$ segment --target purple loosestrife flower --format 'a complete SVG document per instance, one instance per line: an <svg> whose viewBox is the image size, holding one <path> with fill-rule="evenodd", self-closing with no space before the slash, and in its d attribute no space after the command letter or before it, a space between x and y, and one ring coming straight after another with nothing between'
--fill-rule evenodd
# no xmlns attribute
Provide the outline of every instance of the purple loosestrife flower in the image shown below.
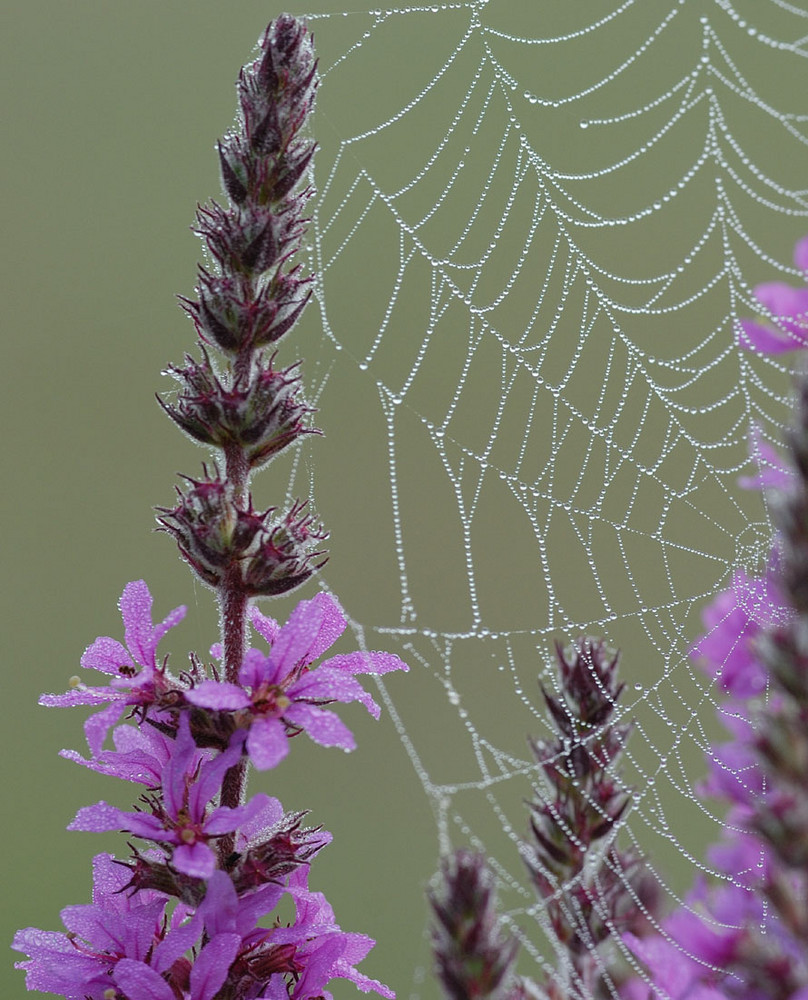
<svg viewBox="0 0 808 1000"><path fill-rule="evenodd" d="M197 749L190 732L188 717L184 713L180 718L179 730L162 777L162 795L160 799L151 798L146 800L152 808L152 816L141 811L126 812L102 802L81 809L67 829L99 832L113 830L122 830L172 847L171 864L179 871L192 877L209 878L216 866L216 857L207 840L230 833L265 806L266 796L257 795L246 805L233 808L222 806L209 810L209 802L219 793L224 775L241 757L241 736L235 736L229 749L213 759L205 759L206 754Z"/></svg>
<svg viewBox="0 0 808 1000"><path fill-rule="evenodd" d="M198 939L198 930L167 923L165 917L166 897L151 891L129 896L125 891L125 869L116 864L111 855L101 854L94 859L93 904L66 907L60 914L68 933L46 932L31 928L17 932L12 947L31 956L28 960L18 963L17 967L26 969L26 988L56 993L72 1000L108 1000L110 985L121 985L118 981L119 969L128 962L143 970L148 968L154 971L167 989L177 960ZM127 998L138 999L127 991Z"/></svg>
<svg viewBox="0 0 808 1000"><path fill-rule="evenodd" d="M126 585L119 603L124 623L126 648L110 637L99 637L85 652L81 659L81 667L112 675L108 687L87 687L76 677L74 689L63 695L42 695L39 701L41 705L63 707L81 705L95 705L111 702L109 706L89 718L85 724L85 731L89 745L94 754L99 753L109 728L118 720L129 705L142 713L172 686L166 676L165 664L157 665L156 649L164 634L185 617L186 609L183 605L175 609L156 627L151 618L152 597L144 581L140 580Z"/></svg>
<svg viewBox="0 0 808 1000"><path fill-rule="evenodd" d="M747 698L761 693L766 685L766 671L756 654L754 643L765 629L787 616L784 600L773 572L763 579L752 579L740 568L733 576L732 586L718 595L704 611L702 617L706 632L693 647L691 654L719 683L723 690L739 698Z"/></svg>
<svg viewBox="0 0 808 1000"><path fill-rule="evenodd" d="M741 320L738 340L741 347L767 354L779 354L808 346L808 288L795 288L783 282L769 282L755 286L754 293L766 312L766 317L763 321ZM808 236L797 242L794 248L794 267L804 273L808 273Z"/></svg>
<svg viewBox="0 0 808 1000"><path fill-rule="evenodd" d="M808 381L803 377L798 386L796 427L788 434L792 467L780 471L772 485L762 475L757 486L773 486L768 497L779 528L767 575L758 581L736 573L732 590L719 595L703 615L709 631L693 648L731 697L718 708L733 740L712 750L709 779L696 788L699 795L712 795L728 806L721 840L707 852L721 879L710 885L699 883L681 908L664 921L662 936L641 942L626 934L623 940L646 967L650 982L632 983L628 997L709 997L709 990L737 1000L802 1000L808 997L808 645L808 530ZM797 246L808 263L808 240Z"/></svg>
<svg viewBox="0 0 808 1000"><path fill-rule="evenodd" d="M313 663L344 631L346 622L339 604L327 594L321 592L312 599L300 602L285 625L275 631L264 617L253 617L265 634L272 635L268 657L255 649L247 650L239 674L239 684L206 679L184 694L188 702L202 708L235 712L238 725L247 727L246 749L254 765L260 769L273 768L288 754L288 736L304 730L318 744L352 750L356 746L352 735L336 714L320 706L326 703L360 701L376 719L380 712L378 705L354 678L357 673L382 674L396 669L407 670L406 664L392 654L375 652L340 654L311 669Z"/></svg>

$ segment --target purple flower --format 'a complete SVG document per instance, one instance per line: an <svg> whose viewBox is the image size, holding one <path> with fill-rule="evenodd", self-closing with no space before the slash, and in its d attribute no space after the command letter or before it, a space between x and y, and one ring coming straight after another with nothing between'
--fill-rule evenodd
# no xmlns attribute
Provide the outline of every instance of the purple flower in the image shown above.
<svg viewBox="0 0 808 1000"><path fill-rule="evenodd" d="M128 705L144 709L154 702L167 684L164 666L157 666L156 649L164 634L185 617L186 607L175 608L158 626L153 624L151 615L152 597L144 580L127 583L119 603L125 630L126 647L110 637L100 637L86 650L81 659L81 666L86 669L94 669L113 676L107 687L88 687L77 679L73 690L62 695L42 695L38 703L47 706L97 705L110 702L108 706L90 717L85 724L85 734L93 755L99 755L108 730L120 717Z"/></svg>
<svg viewBox="0 0 808 1000"><path fill-rule="evenodd" d="M216 866L216 856L207 841L233 831L241 824L265 808L269 796L257 795L246 805L231 808L223 806L208 811L208 804L220 791L225 772L238 761L242 753L242 735L236 734L227 750L213 759L206 759L206 754L195 747L186 713L180 716L178 735L162 776L162 797L153 797L147 800L152 807L152 815L140 811L126 812L104 802L80 809L68 829L100 832L112 830L123 830L154 841L173 845L172 863L175 869L192 877L209 878Z"/></svg>
<svg viewBox="0 0 808 1000"><path fill-rule="evenodd" d="M103 774L143 784L152 789L160 788L164 770L172 754L174 740L148 725L138 726L124 724L115 728L112 735L115 750L103 750L89 761L74 750L62 749L59 755Z"/></svg>
<svg viewBox="0 0 808 1000"><path fill-rule="evenodd" d="M761 490L768 489L785 490L793 483L794 474L792 469L778 451L765 441L759 428L753 425L749 435L749 447L750 455L758 468L758 475L740 477L738 481L743 488Z"/></svg>
<svg viewBox="0 0 808 1000"><path fill-rule="evenodd" d="M353 966L363 959L376 943L365 935L341 931L335 920L333 911L322 893L308 891L306 868L299 868L291 875L288 890L295 903L296 921L290 928L277 928L273 935L273 943L292 943L296 944L295 961L304 966L290 995L290 1000L305 1000L310 997L324 996L327 1000L332 1000L331 995L324 987L332 978L345 978L351 981L363 992L373 991L390 1000L394 1000L395 994L387 986L358 972ZM285 998L273 984L263 995L268 998Z"/></svg>
<svg viewBox="0 0 808 1000"><path fill-rule="evenodd" d="M161 973L167 972L176 958L195 942L199 934L194 928L191 939L185 927L166 932L164 912L167 900L150 891L132 895L125 893L126 869L116 864L110 855L100 854L94 860L93 904L66 907L60 914L68 933L40 931L34 927L19 931L15 936L12 947L29 955L29 960L17 963L17 967L26 969L26 988L56 993L70 1000L105 1000L112 982L116 982L119 966L126 962L151 971L169 992L165 1000L175 999ZM136 995L125 991L132 1000L140 1000L145 994Z"/></svg>
<svg viewBox="0 0 808 1000"><path fill-rule="evenodd" d="M770 282L755 286L754 293L772 322L760 322L749 320L741 320L738 341L743 348L769 354L779 354L808 346L808 288L795 288L783 282ZM808 272L808 236L795 243L794 262L796 268L803 272Z"/></svg>
<svg viewBox="0 0 808 1000"><path fill-rule="evenodd" d="M395 669L408 670L407 666L393 654L376 652L340 654L330 658L314 670L310 666L344 631L347 622L337 601L325 592L309 600L301 601L281 629L270 619L252 611L253 626L271 643L268 657L255 648L247 650L239 675L240 685L208 679L185 693L187 701L202 708L236 712L240 727L247 728L246 750L255 766L262 770L276 766L288 753L288 736L304 730L318 744L352 750L356 746L353 736L337 715L321 706L334 702L360 701L376 719L380 716L379 706L354 678L357 673L382 674Z"/></svg>
<svg viewBox="0 0 808 1000"><path fill-rule="evenodd" d="M724 799L735 806L751 810L763 794L764 782L758 753L755 748L757 735L751 723L746 717L744 707L741 703L733 702L722 707L721 722L733 734L733 739L729 742L713 746L711 755L708 759L709 773L708 779L697 786L696 791L702 797L709 795Z"/></svg>
<svg viewBox="0 0 808 1000"><path fill-rule="evenodd" d="M702 614L706 632L691 651L692 658L703 658L708 673L718 680L724 690L739 698L751 697L763 691L766 684L766 670L754 653L753 642L764 629L783 618L786 605L771 575L761 580L752 579L740 568L734 574L731 588L718 594Z"/></svg>
<svg viewBox="0 0 808 1000"><path fill-rule="evenodd" d="M354 967L376 943L365 935L343 932L335 922L333 912L322 894L310 892L307 886L307 866L303 866L290 875L288 889L271 883L254 892L239 896L227 874L217 869L209 879L205 898L198 911L210 940L228 942L228 948L234 947L229 985L234 995L240 995L239 983L245 981L264 998L283 1000L306 1000L310 997L332 997L323 987L333 978L347 978L365 992L372 990L391 1000L395 996L386 986L359 973ZM258 919L275 908L284 891L291 895L296 909L296 919L288 926L258 927Z"/></svg>

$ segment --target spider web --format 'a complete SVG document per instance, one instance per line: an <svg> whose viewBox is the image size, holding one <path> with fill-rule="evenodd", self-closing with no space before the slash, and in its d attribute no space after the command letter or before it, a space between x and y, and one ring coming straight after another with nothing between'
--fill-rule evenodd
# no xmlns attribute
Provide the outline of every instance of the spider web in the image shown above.
<svg viewBox="0 0 808 1000"><path fill-rule="evenodd" d="M718 693L689 657L705 603L742 568L753 574L766 558L774 530L763 498L738 488L738 475L750 471L747 437L751 424L775 444L789 413L791 356L768 358L738 349L738 319L760 311L751 288L763 280L800 281L789 257L808 215L808 116L801 112L807 77L808 7L783 0L644 0L526 3L483 1L305 14L316 37L322 79L314 125L319 145L310 247L318 308L308 312L307 372L330 447L300 452L289 493L313 493L335 540L323 580L339 594L361 642L400 653L413 667L404 695L385 698L435 817L438 848L470 842L486 848L503 886L506 917L523 939L522 957L551 972L559 961L518 852L527 824L524 802L539 779L524 734L549 735L535 677L554 688L553 643L595 634L622 650L622 721L634 721L622 771L634 799L618 835L647 855L668 909L678 904L724 823L722 815L692 793L717 727ZM371 585L355 564L372 565Z"/></svg>

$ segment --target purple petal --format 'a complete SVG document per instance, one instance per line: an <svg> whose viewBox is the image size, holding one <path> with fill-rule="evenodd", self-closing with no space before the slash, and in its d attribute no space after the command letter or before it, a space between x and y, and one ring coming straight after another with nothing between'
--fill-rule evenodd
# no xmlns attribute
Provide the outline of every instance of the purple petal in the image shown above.
<svg viewBox="0 0 808 1000"><path fill-rule="evenodd" d="M242 756L244 736L242 731L237 731L232 737L227 750L202 765L196 782L191 786L188 798L188 811L195 822L200 821L205 812L206 805L220 790L226 771L236 764Z"/></svg>
<svg viewBox="0 0 808 1000"><path fill-rule="evenodd" d="M89 688L82 685L61 695L51 694L44 694L39 697L38 704L47 707L73 707L83 705L96 705L108 703L110 699L118 696L109 688Z"/></svg>
<svg viewBox="0 0 808 1000"><path fill-rule="evenodd" d="M808 272L808 237L804 237L795 244L793 256L795 266L799 271Z"/></svg>
<svg viewBox="0 0 808 1000"><path fill-rule="evenodd" d="M207 845L200 841L193 844L183 844L175 849L172 859L172 864L178 870L192 877L206 879L210 877L216 868L216 857L213 851Z"/></svg>
<svg viewBox="0 0 808 1000"><path fill-rule="evenodd" d="M152 955L152 965L157 971L162 973L169 969L174 962L194 946L203 929L203 922L196 912L183 924L174 927L168 934L155 948ZM177 906L172 915L172 921L176 918L181 906Z"/></svg>
<svg viewBox="0 0 808 1000"><path fill-rule="evenodd" d="M368 652L357 651L347 654L339 654L324 661L318 669L329 667L336 667L350 674L364 673L380 675L396 670L409 671L409 666L397 656L391 653L370 651Z"/></svg>
<svg viewBox="0 0 808 1000"><path fill-rule="evenodd" d="M243 817L252 815L252 810L246 805L234 807L220 806L211 811L204 825L204 831L207 836L217 836L231 832L239 827Z"/></svg>
<svg viewBox="0 0 808 1000"><path fill-rule="evenodd" d="M801 345L782 333L769 328L750 320L741 319L738 340L740 346L745 349L767 354L779 354L793 351Z"/></svg>
<svg viewBox="0 0 808 1000"><path fill-rule="evenodd" d="M144 580L139 580L126 584L118 605L124 622L126 645L141 666L155 666L154 653L156 645L151 614L153 599Z"/></svg>
<svg viewBox="0 0 808 1000"><path fill-rule="evenodd" d="M153 816L142 813L126 812L101 801L94 805L80 808L72 822L66 828L71 831L90 832L127 831L136 835L155 840L166 840L171 836L165 831L161 823Z"/></svg>
<svg viewBox="0 0 808 1000"><path fill-rule="evenodd" d="M207 934L212 937L219 934L231 932L235 930L239 900L230 877L223 871L217 869L211 876L208 882L205 896L197 912L203 918Z"/></svg>
<svg viewBox="0 0 808 1000"><path fill-rule="evenodd" d="M353 750L356 746L355 740L351 732L334 712L314 706L298 702L292 705L285 714L285 718L297 725L302 727L313 740L323 746L338 746L345 750Z"/></svg>
<svg viewBox="0 0 808 1000"><path fill-rule="evenodd" d="M313 598L311 603L318 605L322 618L318 634L309 652L309 662L313 662L341 636L346 626L346 619L341 607L335 598L325 592L321 592Z"/></svg>
<svg viewBox="0 0 808 1000"><path fill-rule="evenodd" d="M282 819L284 814L282 805L278 799L259 792L251 801L260 803L261 808L240 824L239 838L246 844L252 839L269 830Z"/></svg>
<svg viewBox="0 0 808 1000"><path fill-rule="evenodd" d="M161 640L167 632L185 618L187 611L186 605L180 605L169 612L162 622L155 626L153 632L154 637L153 642L155 649Z"/></svg>
<svg viewBox="0 0 808 1000"><path fill-rule="evenodd" d="M110 674L120 675L121 666L132 668L137 667L129 653L120 642L110 637L103 636L96 639L85 651L80 660L81 666L86 669L91 669Z"/></svg>
<svg viewBox="0 0 808 1000"><path fill-rule="evenodd" d="M288 689L289 696L294 700L318 700L339 701L345 703L356 701L361 702L374 718L378 719L380 715L380 708L369 694L354 677L340 670L324 664L319 668L304 675Z"/></svg>
<svg viewBox="0 0 808 1000"><path fill-rule="evenodd" d="M175 820L185 804L186 778L195 765L196 748L190 732L190 723L187 713L181 713L177 734L172 753L165 767L163 781L163 798L169 814Z"/></svg>
<svg viewBox="0 0 808 1000"><path fill-rule="evenodd" d="M301 601L293 611L285 625L281 629L269 655L269 676L272 683L280 683L291 671L295 666L302 662L308 663L312 662L308 654L318 636L323 618L323 609L312 601Z"/></svg>
<svg viewBox="0 0 808 1000"><path fill-rule="evenodd" d="M244 690L237 685L227 682L219 682L212 680L205 680L184 693L187 701L200 707L223 710L236 710L251 706L251 700Z"/></svg>
<svg viewBox="0 0 808 1000"><path fill-rule="evenodd" d="M239 672L239 682L244 688L249 688L253 691L265 681L269 680L268 657L260 651L254 648L249 648L245 654Z"/></svg>
<svg viewBox="0 0 808 1000"><path fill-rule="evenodd" d="M102 832L128 829L128 821L131 814L101 801L94 805L80 808L73 820L66 829L85 832Z"/></svg>
<svg viewBox="0 0 808 1000"><path fill-rule="evenodd" d="M116 963L113 973L113 978L115 983L129 1000L175 1000L174 992L158 972L145 963L125 958Z"/></svg>
<svg viewBox="0 0 808 1000"><path fill-rule="evenodd" d="M267 642L270 647L274 643L280 630L280 626L276 620L270 617L263 615L256 606L251 606L248 612L248 616L251 623L255 629Z"/></svg>
<svg viewBox="0 0 808 1000"><path fill-rule="evenodd" d="M246 744L247 751L254 766L261 771L275 767L288 753L288 739L282 723L277 719L269 717L256 717L253 721L248 732Z"/></svg>
<svg viewBox="0 0 808 1000"><path fill-rule="evenodd" d="M195 960L190 977L190 995L196 1000L211 1000L223 984L241 944L241 936L234 933L223 933L212 938Z"/></svg>
<svg viewBox="0 0 808 1000"><path fill-rule="evenodd" d="M330 934L323 937L310 949L305 968L296 985L292 996L294 1000L322 995L323 987L333 978L332 969L335 963L342 953L343 945L340 934Z"/></svg>
<svg viewBox="0 0 808 1000"><path fill-rule="evenodd" d="M124 710L124 706L120 701L116 701L105 708L89 717L84 724L84 730L86 739L91 752L94 756L98 756L102 751L103 744L109 730L120 718Z"/></svg>

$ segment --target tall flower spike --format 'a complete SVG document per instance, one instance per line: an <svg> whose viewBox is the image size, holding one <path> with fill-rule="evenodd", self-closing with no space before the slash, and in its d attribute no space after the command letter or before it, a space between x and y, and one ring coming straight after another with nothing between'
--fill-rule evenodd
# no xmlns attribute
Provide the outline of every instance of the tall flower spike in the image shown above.
<svg viewBox="0 0 808 1000"><path fill-rule="evenodd" d="M529 867L538 896L544 901L558 945L567 952L567 976L560 975L546 986L553 1000L565 1000L570 996L593 996L600 987L614 992L614 983L599 946L611 936L630 930L644 931L647 915L657 906L655 885L645 872L642 858L618 849L610 836L629 805L631 793L620 781L615 770L631 727L610 723L624 686L617 679L618 656L598 640L582 639L568 651L556 646L561 693L555 697L542 688L548 711L559 736L555 741L531 741L531 748L548 781L551 793L538 792L530 806L532 842L527 846Z"/></svg>
<svg viewBox="0 0 808 1000"><path fill-rule="evenodd" d="M62 756L106 775L146 786L138 805L130 812L102 801L78 810L69 830L126 832L131 838L129 859L96 858L93 903L61 911L67 933L20 930L12 946L30 956L20 963L30 988L55 992L70 1000L310 1000L331 996L326 985L336 977L393 1000L392 990L355 968L375 943L365 935L341 931L324 896L308 889L309 863L332 838L320 828L302 828L303 812L286 813L276 798L246 794L248 764L273 767L288 753L288 737L304 730L321 745L353 748L353 736L327 704L359 700L376 717L380 709L354 676L407 668L395 655L371 652L338 653L311 670L348 624L336 600L323 592L300 604L283 626L247 606L252 597L280 595L304 583L325 560L314 545L325 536L304 502L256 512L248 488L250 474L311 430L295 364L278 369L265 347L287 334L309 297L308 280L292 260L306 228L301 210L312 189L299 186L315 146L301 134L313 101L317 72L310 39L302 23L285 14L271 24L260 41L261 55L239 75L240 124L218 147L229 205L199 208L196 226L214 261L213 271L199 269L198 300L185 302L201 336L201 360L168 369L180 386L176 401L160 403L175 423L195 440L222 453L197 481L186 477L175 508L160 508L160 526L177 541L181 554L203 581L217 590L223 643L214 646L223 671L190 652L190 668L174 677L157 654L158 641L186 612L179 607L157 626L151 619L152 598L143 580L128 585L120 601L127 645L103 636L85 652L81 665L106 675L107 685L88 687L77 678L69 694L43 696L42 704L100 706L85 726L90 758L65 750ZM269 655L247 648L247 618L269 645ZM104 747L112 727L115 750ZM284 917L275 910L285 900Z"/></svg>
<svg viewBox="0 0 808 1000"><path fill-rule="evenodd" d="M204 582L220 591L223 624L233 633L225 643L228 675L234 679L243 655L246 603L250 596L276 596L303 584L324 561L311 544L326 537L299 503L281 517L272 519L273 508L260 515L252 509L247 490L250 474L313 430L306 425L312 410L302 399L296 364L277 370L267 351L291 330L309 299L311 279L294 260L307 227L302 212L314 189L302 182L316 146L304 133L316 90L316 63L307 29L294 18L283 14L264 32L258 59L241 70L237 84L239 110L236 125L218 144L222 181L229 205L213 202L198 209L195 230L208 249L213 268L199 267L195 299L181 298L181 303L194 322L200 341L200 362L186 355L185 364L166 369L180 387L175 401L158 399L168 416L195 441L222 451L224 474L190 481L176 508L159 510L161 526L175 537L181 554ZM210 352L219 351L225 356L219 364Z"/></svg>
<svg viewBox="0 0 808 1000"><path fill-rule="evenodd" d="M432 946L439 978L448 1000L515 1000L522 995L520 983L514 976L514 964L518 944L516 939L502 934L496 910L496 895L494 879L483 854L460 849L444 858L436 880L437 886L427 894L435 919L432 931Z"/></svg>

